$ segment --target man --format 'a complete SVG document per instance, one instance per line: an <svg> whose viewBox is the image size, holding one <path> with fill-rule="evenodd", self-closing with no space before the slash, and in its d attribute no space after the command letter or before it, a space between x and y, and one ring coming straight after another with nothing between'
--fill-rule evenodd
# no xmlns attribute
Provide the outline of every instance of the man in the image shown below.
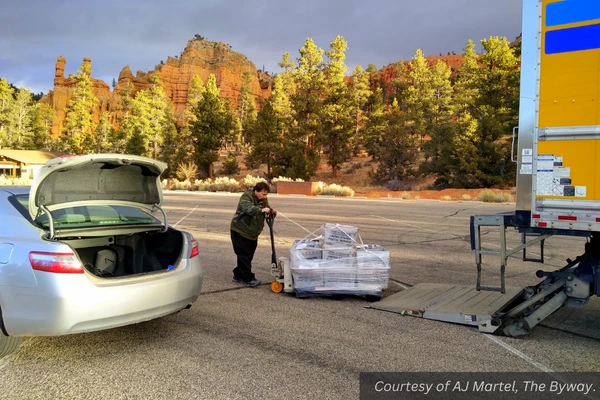
<svg viewBox="0 0 600 400"><path fill-rule="evenodd" d="M242 283L250 287L258 286L262 281L256 279L252 270L252 262L257 246L258 238L263 229L265 214L269 213L278 214L275 209L270 208L267 198L269 191L269 185L265 182L259 182L250 190L242 194L237 207L236 212L231 222L230 227L231 239L234 251L237 257L237 266L233 271L233 282L238 283Z"/></svg>

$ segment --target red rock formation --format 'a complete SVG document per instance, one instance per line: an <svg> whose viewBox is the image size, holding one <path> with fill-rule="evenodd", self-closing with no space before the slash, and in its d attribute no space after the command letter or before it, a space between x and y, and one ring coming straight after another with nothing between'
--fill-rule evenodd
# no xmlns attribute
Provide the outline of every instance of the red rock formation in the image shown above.
<svg viewBox="0 0 600 400"><path fill-rule="evenodd" d="M66 61L61 55L57 58L54 83L54 90L52 90L40 100L51 105L55 112L56 118L52 130L53 135L57 135L61 132L65 117L65 110L71 98L76 85L76 81L70 77L65 78L64 73ZM94 117L97 122L100 112L110 110L110 105L113 96L108 85L100 80L92 78L93 91L99 101L99 105ZM83 64L89 64L91 69L91 59L87 57L83 59Z"/></svg>
<svg viewBox="0 0 600 400"><path fill-rule="evenodd" d="M111 92L109 86L103 81L92 78L93 92L99 100L99 105L94 112L94 120L98 122L100 113L106 111L110 111L112 122L116 124L120 115L121 94L130 83L133 87L133 96L137 91L149 88L149 74L157 74L162 82L166 96L172 101L175 115L180 123L187 101L189 84L193 76L198 75L205 83L211 73L215 75L222 98L228 98L233 108L237 107L237 102L242 84L243 74L248 71L252 76L251 93L258 99L266 99L270 95L273 77L260 71L243 54L232 51L229 46L223 43L196 39L191 39L179 58L169 57L166 62L155 66L154 70L147 72L137 71L135 77L127 65L121 70L115 90ZM60 55L56 63L54 89L40 100L51 105L57 115L52 131L54 136L58 136L62 130L65 117L65 110L74 91L75 80L69 77L64 78L66 60ZM398 75L397 64L391 64L378 71L377 75L386 84L391 84ZM462 59L461 55L426 57L431 65L440 59L454 69L459 68ZM84 58L82 62L91 64L90 58Z"/></svg>
<svg viewBox="0 0 600 400"><path fill-rule="evenodd" d="M150 86L148 78L150 74L157 74L162 82L166 96L170 99L174 107L175 116L180 119L187 102L189 84L193 76L198 75L205 83L211 73L215 75L222 98L228 98L233 108L237 107L237 102L242 84L243 73L249 72L252 78L251 92L258 99L265 99L269 97L273 78L261 72L242 54L233 51L224 43L193 39L189 41L180 58L169 57L165 64L157 65L153 71L147 72L138 71L134 77L129 67L124 67L120 73L115 90L111 92L109 86L101 80L93 79L93 92L99 100L99 106L94 112L94 119L97 121L101 112L110 110L113 122L117 121L120 105L120 94L130 83L134 89L132 95L137 91L146 89ZM56 64L54 87L41 101L50 104L56 112L56 118L52 131L55 136L60 135L65 117L65 110L73 93L75 82L72 78L64 78L66 60L60 55ZM90 58L84 58L84 63L91 63Z"/></svg>

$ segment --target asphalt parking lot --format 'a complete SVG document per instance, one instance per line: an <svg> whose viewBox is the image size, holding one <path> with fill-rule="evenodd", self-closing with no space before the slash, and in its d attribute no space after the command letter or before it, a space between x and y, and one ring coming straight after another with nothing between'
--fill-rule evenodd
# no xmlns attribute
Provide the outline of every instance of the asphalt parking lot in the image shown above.
<svg viewBox="0 0 600 400"><path fill-rule="evenodd" d="M229 223L240 195L234 194L165 193L165 205L170 223L193 234L200 243L200 257L207 270L202 295L191 309L161 319L107 331L58 337L38 337L27 339L17 353L0 361L0 399L357 399L359 395L359 373L369 371L408 372L424 371L483 372L600 372L600 300L595 297L585 309L561 309L535 329L531 335L517 339L483 334L469 327L415 318L366 308L370 302L358 297L331 298L297 298L293 295L272 293L269 287L271 250L267 227L262 234L253 267L263 285L252 289L230 282L235 261L229 238ZM327 222L358 226L364 243L379 244L391 251L391 281L385 297L422 282L474 284L476 270L469 242L469 215L512 211L514 204L490 205L477 202L402 201L397 199L378 199L270 196L271 205L281 212L275 222L275 239L278 256L286 256L292 243ZM552 237L545 245L546 269L553 270L583 252L583 239ZM507 285L536 284L535 271L541 266L522 263L517 256L508 261ZM493 285L499 282L499 262L491 256L485 264L484 281ZM498 246L497 231L484 231L484 242L491 247ZM515 244L520 239L516 232L510 232L509 242Z"/></svg>

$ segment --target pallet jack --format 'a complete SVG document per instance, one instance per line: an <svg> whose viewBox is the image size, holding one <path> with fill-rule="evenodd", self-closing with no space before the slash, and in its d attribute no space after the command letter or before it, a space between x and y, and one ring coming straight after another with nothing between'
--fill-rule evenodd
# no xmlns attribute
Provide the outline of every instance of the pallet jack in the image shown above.
<svg viewBox="0 0 600 400"><path fill-rule="evenodd" d="M277 259L274 241L274 233L273 231L275 215L271 212L265 214L265 220L269 226L272 252L271 263L271 275L273 276L273 280L270 285L271 289L274 293L282 293L280 292L292 293L295 291L293 285L293 280L288 258L284 257Z"/></svg>

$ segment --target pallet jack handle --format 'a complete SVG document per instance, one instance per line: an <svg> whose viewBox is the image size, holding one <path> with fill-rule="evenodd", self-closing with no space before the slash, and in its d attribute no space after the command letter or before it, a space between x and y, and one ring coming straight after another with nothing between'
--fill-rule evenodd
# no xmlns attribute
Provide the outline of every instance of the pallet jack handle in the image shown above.
<svg viewBox="0 0 600 400"><path fill-rule="evenodd" d="M274 242L274 237L273 230L275 215L274 213L270 211L271 212L265 213L265 219L270 230L270 234L272 251L272 265L277 265L277 260Z"/></svg>

